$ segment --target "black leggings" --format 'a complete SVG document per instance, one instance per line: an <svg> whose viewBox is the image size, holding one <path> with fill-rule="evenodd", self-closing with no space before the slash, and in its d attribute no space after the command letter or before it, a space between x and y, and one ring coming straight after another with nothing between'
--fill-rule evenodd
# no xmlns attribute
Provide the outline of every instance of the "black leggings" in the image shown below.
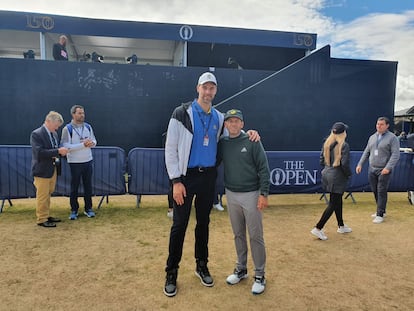
<svg viewBox="0 0 414 311"><path fill-rule="evenodd" d="M319 230L322 229L331 216L334 211L335 213L338 224L338 226L342 226L344 225L342 215L342 198L343 194L341 193L331 193L329 203L327 207L323 213L320 220L319 221L316 226Z"/></svg>

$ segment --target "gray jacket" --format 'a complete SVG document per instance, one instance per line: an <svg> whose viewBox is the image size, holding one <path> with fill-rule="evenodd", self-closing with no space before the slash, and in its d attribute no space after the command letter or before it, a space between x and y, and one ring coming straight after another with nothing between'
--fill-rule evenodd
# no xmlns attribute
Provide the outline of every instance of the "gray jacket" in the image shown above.
<svg viewBox="0 0 414 311"><path fill-rule="evenodd" d="M391 171L393 170L399 159L400 155L400 150L399 152L400 145L397 137L393 133L386 131L382 136L377 146L377 133L372 134L369 139L366 147L357 165L362 167L362 166L369 157L369 164L371 168L376 169L381 169L385 168Z"/></svg>

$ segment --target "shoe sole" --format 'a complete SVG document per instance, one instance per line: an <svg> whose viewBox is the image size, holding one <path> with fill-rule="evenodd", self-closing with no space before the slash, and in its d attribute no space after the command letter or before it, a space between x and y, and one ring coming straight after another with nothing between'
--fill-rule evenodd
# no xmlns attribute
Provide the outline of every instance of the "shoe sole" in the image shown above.
<svg viewBox="0 0 414 311"><path fill-rule="evenodd" d="M163 291L166 296L169 297L173 297L177 294L177 290L176 289L173 293L169 293L165 291L165 288Z"/></svg>
<svg viewBox="0 0 414 311"><path fill-rule="evenodd" d="M210 283L205 283L202 278L198 273L199 272L195 271L195 275L200 278L201 284L207 287L213 287L214 285L214 279L213 282L209 284Z"/></svg>
<svg viewBox="0 0 414 311"><path fill-rule="evenodd" d="M255 295L259 295L263 293L264 293L265 290L264 290L260 292L253 292L252 290L252 294Z"/></svg>
<svg viewBox="0 0 414 311"><path fill-rule="evenodd" d="M228 282L226 279L226 283L229 285L235 285L239 283L244 279L248 278L248 274L246 274L240 278L238 282L234 283Z"/></svg>

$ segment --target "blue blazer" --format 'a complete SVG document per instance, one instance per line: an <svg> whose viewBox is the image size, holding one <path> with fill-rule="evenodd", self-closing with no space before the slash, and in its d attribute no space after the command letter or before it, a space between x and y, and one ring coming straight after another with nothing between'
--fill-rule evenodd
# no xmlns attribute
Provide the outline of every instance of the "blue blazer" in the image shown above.
<svg viewBox="0 0 414 311"><path fill-rule="evenodd" d="M58 148L54 148L53 146L48 132L44 126L42 126L32 132L30 138L30 143L32 147L32 163L31 167L32 175L38 177L47 178L51 178L54 173L54 168L57 167L58 175L60 172L60 166L56 166L54 162L54 158L59 158ZM59 140L57 134L53 133L55 139L59 146Z"/></svg>

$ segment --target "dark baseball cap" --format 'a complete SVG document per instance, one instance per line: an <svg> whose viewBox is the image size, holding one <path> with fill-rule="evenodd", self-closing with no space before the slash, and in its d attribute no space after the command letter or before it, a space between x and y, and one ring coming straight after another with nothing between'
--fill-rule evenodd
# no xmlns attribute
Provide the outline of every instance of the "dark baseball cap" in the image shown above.
<svg viewBox="0 0 414 311"><path fill-rule="evenodd" d="M237 109L232 109L230 110L229 110L225 113L224 120L226 120L232 117L234 117L239 118L242 122L243 120L243 115L241 111Z"/></svg>
<svg viewBox="0 0 414 311"><path fill-rule="evenodd" d="M332 132L335 134L340 134L347 130L348 129L348 125L344 124L346 123L341 122L337 122L333 124L332 128Z"/></svg>

